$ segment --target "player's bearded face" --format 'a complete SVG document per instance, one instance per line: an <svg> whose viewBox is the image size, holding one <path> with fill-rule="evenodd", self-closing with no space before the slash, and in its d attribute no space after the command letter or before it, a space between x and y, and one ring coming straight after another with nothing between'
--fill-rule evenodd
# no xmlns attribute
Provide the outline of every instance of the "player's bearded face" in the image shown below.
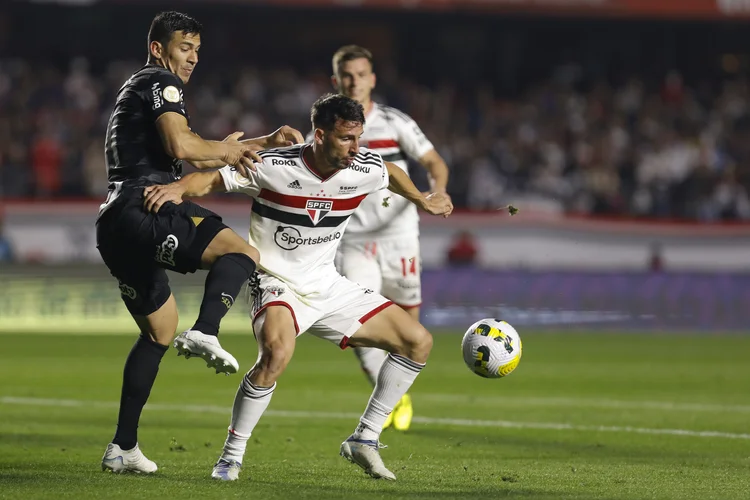
<svg viewBox="0 0 750 500"><path fill-rule="evenodd" d="M329 167L339 169L345 169L352 165L354 157L358 154L359 148L359 139L363 132L363 124L358 122L354 122L339 120L333 130L325 134L323 144L323 150Z"/></svg>
<svg viewBox="0 0 750 500"><path fill-rule="evenodd" d="M177 31L172 34L172 38L162 56L162 60L167 68L181 79L183 83L187 83L198 61L198 52L200 48L201 42L199 34L185 34L181 31Z"/></svg>

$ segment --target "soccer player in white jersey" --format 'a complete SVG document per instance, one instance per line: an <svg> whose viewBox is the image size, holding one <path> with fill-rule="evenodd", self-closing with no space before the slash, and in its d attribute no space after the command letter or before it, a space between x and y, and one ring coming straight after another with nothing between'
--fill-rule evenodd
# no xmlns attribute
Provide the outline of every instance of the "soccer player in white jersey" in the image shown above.
<svg viewBox="0 0 750 500"><path fill-rule="evenodd" d="M421 300L421 267L419 237L419 219L416 207L403 197L386 191L379 191L368 196L353 214L338 251L337 266L342 275L386 297L407 311L415 320L419 321ZM347 45L336 51L332 59L333 69L332 84L340 93L356 100L364 107L366 119L361 145L382 155L384 160L392 162L408 174L407 157L421 164L429 173L432 192L444 194L449 176L448 167L413 119L397 109L373 102L371 96L376 84L371 51L359 46ZM367 347L358 347L354 350L369 381L374 385L378 371L387 353L379 349ZM405 393L386 422L385 429L391 425L398 430L408 430L413 414L411 397Z"/></svg>
<svg viewBox="0 0 750 500"><path fill-rule="evenodd" d="M146 208L157 211L165 201L181 202L182 196L202 196L212 192L241 192L253 197L249 240L260 252L258 283L253 288L251 310L259 354L256 363L243 379L235 398L229 430L222 454L212 471L212 477L222 480L237 480L248 440L271 399L277 380L291 359L297 335L306 332L333 342L340 347L377 347L389 352L379 371L372 395L354 432L341 444L340 453L373 477L395 480L394 474L385 467L379 453L379 437L385 420L424 366L432 346L432 337L421 324L386 298L341 276L335 268L334 260L337 248L351 215L368 194L387 188L432 214L448 216L454 207L446 194L422 195L399 166L383 161L381 155L358 146L365 121L363 106L342 94L321 97L312 107L311 117L315 131L312 143L259 152L264 161L247 178L229 166L217 171L192 173L173 184L146 188Z"/></svg>

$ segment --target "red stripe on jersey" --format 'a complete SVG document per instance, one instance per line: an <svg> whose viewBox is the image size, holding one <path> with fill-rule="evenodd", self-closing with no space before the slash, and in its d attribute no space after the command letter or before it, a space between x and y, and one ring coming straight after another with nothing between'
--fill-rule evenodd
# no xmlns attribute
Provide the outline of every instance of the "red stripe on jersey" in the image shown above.
<svg viewBox="0 0 750 500"><path fill-rule="evenodd" d="M369 149L383 149L388 148L401 147L397 141L388 139L383 140L376 140L368 141L366 147Z"/></svg>
<svg viewBox="0 0 750 500"><path fill-rule="evenodd" d="M306 209L308 200L333 202L332 210L352 210L357 208L361 202L365 199L366 195L361 195L356 197L343 199L329 198L305 197L288 195L276 192L263 188L258 197L279 205L292 208Z"/></svg>

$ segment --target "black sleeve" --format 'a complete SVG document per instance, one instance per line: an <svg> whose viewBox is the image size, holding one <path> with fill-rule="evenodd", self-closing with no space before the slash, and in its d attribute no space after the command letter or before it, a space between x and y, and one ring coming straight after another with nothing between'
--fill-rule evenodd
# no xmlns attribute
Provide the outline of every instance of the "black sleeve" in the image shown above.
<svg viewBox="0 0 750 500"><path fill-rule="evenodd" d="M154 122L163 114L167 112L175 112L187 118L183 97L183 82L175 75L166 71L158 71L150 77L149 104L151 111L151 116Z"/></svg>

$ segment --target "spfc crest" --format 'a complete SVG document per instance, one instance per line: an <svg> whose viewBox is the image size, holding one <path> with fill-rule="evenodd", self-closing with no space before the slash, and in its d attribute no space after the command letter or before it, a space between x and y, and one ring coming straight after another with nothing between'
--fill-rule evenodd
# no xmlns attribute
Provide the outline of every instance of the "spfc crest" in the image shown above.
<svg viewBox="0 0 750 500"><path fill-rule="evenodd" d="M265 292L269 293L274 296L278 297L284 293L285 289L281 287L277 286L269 286L265 288Z"/></svg>
<svg viewBox="0 0 750 500"><path fill-rule="evenodd" d="M333 202L328 200L307 200L306 205L306 210L312 221L315 226L332 210Z"/></svg>

